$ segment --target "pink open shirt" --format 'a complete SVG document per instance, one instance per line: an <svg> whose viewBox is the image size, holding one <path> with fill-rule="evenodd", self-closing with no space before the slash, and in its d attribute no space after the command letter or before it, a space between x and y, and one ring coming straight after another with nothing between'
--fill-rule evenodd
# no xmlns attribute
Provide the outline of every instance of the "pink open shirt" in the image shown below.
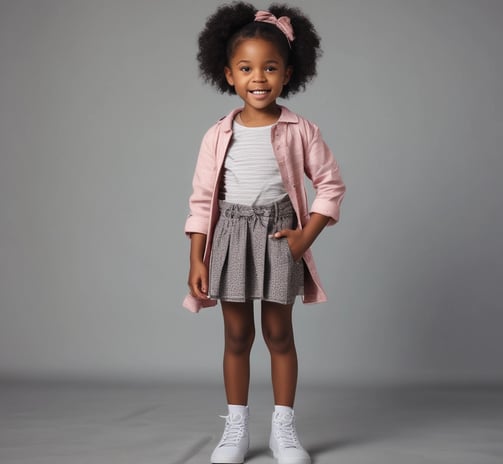
<svg viewBox="0 0 503 464"><path fill-rule="evenodd" d="M300 229L307 223L311 211L330 217L329 226L339 221L340 207L346 189L339 172L339 167L332 153L322 138L318 126L281 106L282 111L277 123L271 130L272 144L284 185L295 210ZM193 179L193 191L189 201L190 213L185 224L185 234L201 233L207 236L204 258L205 265L209 264L213 232L219 213L218 203L221 172L229 144L232 138L232 125L234 118L242 109L238 108L212 126L203 137ZM327 300L318 275L310 248L303 256L308 272L305 272L303 303L319 303ZM182 306L193 312L197 312L202 308L216 305L216 300L199 300L187 294ZM305 175L310 179L316 193L314 200L309 210L305 184Z"/></svg>

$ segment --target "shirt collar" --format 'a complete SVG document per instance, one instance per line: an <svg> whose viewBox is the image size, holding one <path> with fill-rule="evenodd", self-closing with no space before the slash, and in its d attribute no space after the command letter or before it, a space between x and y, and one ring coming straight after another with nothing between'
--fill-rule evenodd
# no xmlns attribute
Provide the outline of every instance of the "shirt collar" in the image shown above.
<svg viewBox="0 0 503 464"><path fill-rule="evenodd" d="M277 123L299 123L298 116L287 108L283 106L280 106L281 110L281 113ZM221 120L222 128L225 132L232 131L232 127L233 121L236 115L241 112L243 108L236 108Z"/></svg>

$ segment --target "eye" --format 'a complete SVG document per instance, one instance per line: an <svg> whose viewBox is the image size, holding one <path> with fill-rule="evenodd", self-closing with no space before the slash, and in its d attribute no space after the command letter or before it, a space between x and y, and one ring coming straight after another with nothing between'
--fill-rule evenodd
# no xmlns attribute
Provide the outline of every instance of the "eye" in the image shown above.
<svg viewBox="0 0 503 464"><path fill-rule="evenodd" d="M250 67L248 66L244 66L240 67L240 69L241 71L246 73L250 71Z"/></svg>
<svg viewBox="0 0 503 464"><path fill-rule="evenodd" d="M277 70L278 69L274 66L268 66L264 69L268 72L273 72Z"/></svg>

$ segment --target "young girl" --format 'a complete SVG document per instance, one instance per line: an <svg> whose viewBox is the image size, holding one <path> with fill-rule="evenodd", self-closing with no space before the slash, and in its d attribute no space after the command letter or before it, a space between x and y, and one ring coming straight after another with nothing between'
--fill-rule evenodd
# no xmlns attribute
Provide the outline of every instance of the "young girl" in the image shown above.
<svg viewBox="0 0 503 464"><path fill-rule="evenodd" d="M296 433L293 408L297 381L297 358L292 327L292 306L297 295L301 295L305 304L327 301L309 248L324 226L336 223L345 189L337 164L315 125L276 103L277 97L286 97L302 89L315 76L320 40L310 20L298 9L282 5L272 5L268 11L258 11L250 4L239 2L222 6L209 18L199 37L198 59L201 75L223 93L238 94L244 107L236 109L209 129L202 142L193 180L193 190L185 231L191 238L189 284L190 292L183 305L194 313L221 300L225 331L225 344L223 369L228 408L224 432L211 457L211 463L242 463L249 448L248 419L248 394L250 374L250 353L255 336L253 300L261 300L261 322L264 339L270 353L273 389L275 405L269 446L280 464L306 464L311 462ZM307 175L317 192L309 210L304 182Z"/></svg>

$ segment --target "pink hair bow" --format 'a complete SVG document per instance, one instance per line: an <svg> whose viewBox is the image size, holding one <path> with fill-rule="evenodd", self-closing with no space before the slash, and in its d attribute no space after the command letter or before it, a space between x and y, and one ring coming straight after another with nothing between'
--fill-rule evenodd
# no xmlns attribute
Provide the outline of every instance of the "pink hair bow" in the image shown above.
<svg viewBox="0 0 503 464"><path fill-rule="evenodd" d="M274 15L267 11L261 10L256 13L255 17L255 21L269 23L274 25L283 32L287 39L289 43L293 42L295 38L292 25L289 17L285 16L278 18Z"/></svg>

